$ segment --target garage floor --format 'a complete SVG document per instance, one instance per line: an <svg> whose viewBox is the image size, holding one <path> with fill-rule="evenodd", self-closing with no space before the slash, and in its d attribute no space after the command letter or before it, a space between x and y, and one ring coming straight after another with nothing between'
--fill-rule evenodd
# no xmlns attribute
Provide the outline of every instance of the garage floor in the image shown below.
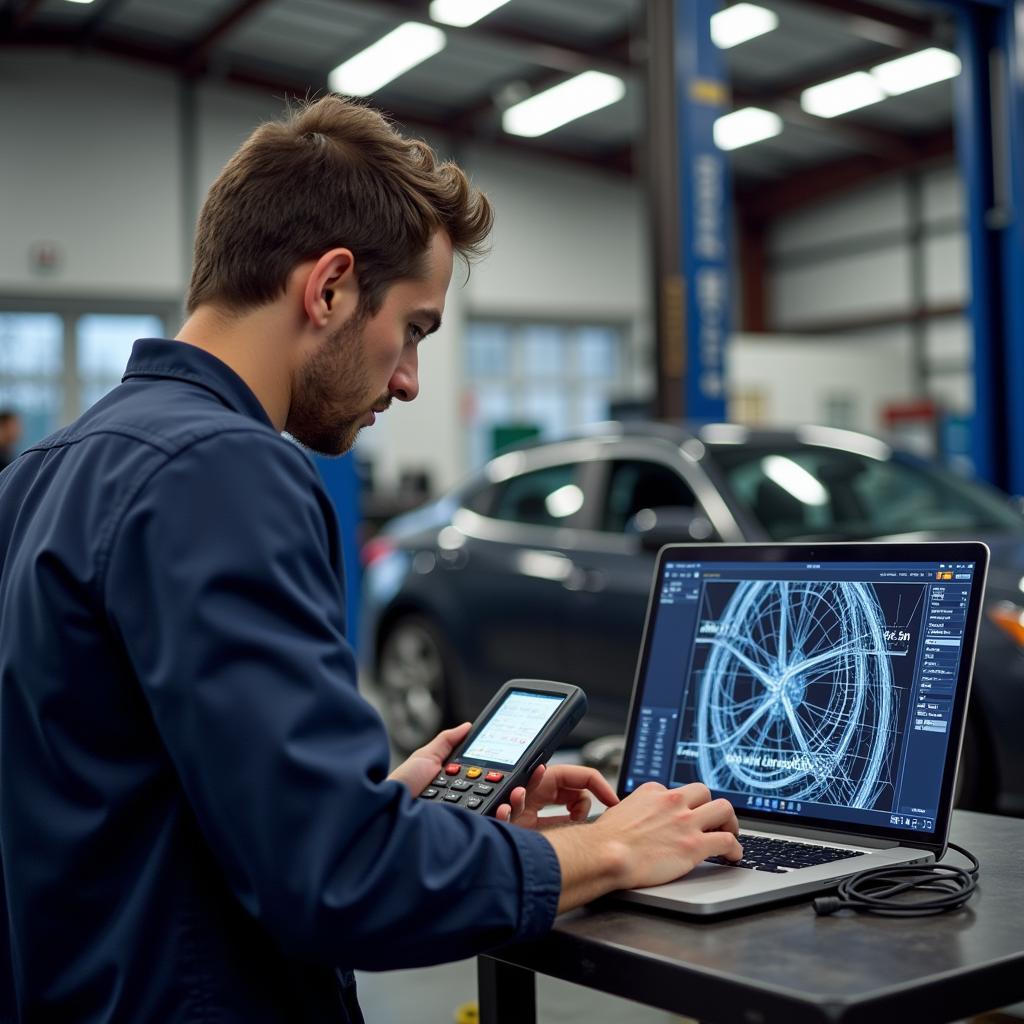
<svg viewBox="0 0 1024 1024"><path fill-rule="evenodd" d="M467 960L431 968L373 974L359 972L358 979L360 1002L368 1024L403 1021L418 1024L456 1024L457 1007L476 1000L476 960ZM621 1024L624 1020L634 1024L676 1024L681 1018L553 979L538 976L537 981L537 1015L539 1024Z"/></svg>

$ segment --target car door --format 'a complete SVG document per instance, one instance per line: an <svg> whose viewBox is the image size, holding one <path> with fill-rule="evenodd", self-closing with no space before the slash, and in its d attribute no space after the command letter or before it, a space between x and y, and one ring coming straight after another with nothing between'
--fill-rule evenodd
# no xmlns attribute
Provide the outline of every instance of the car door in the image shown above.
<svg viewBox="0 0 1024 1024"><path fill-rule="evenodd" d="M590 697L592 713L608 723L609 731L623 728L634 677L656 554L642 548L638 535L630 532L634 515L646 508L686 508L711 526L705 539L736 538L736 524L728 514L722 516L723 505L702 474L690 467L674 446L664 447L627 440L606 450L591 488L593 496L575 557L580 584L572 609L572 639L567 680L584 687Z"/></svg>
<svg viewBox="0 0 1024 1024"><path fill-rule="evenodd" d="M462 631L472 646L471 663L480 667L481 682L494 687L515 676L565 680L568 658L567 588L575 568L565 549L573 547L574 525L582 512L585 499L580 485L580 446L548 446L534 452L516 452L503 464L499 459L494 473L504 478L497 480L485 502L475 502L478 512L464 507L456 514L452 524L458 535L459 555L446 582L468 628Z"/></svg>

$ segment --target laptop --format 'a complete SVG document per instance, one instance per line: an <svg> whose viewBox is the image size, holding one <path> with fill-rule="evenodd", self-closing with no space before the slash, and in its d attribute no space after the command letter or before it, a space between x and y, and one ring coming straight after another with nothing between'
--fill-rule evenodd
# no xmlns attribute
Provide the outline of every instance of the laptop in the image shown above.
<svg viewBox="0 0 1024 1024"><path fill-rule="evenodd" d="M703 917L731 913L832 889L843 877L869 868L933 861L945 853L989 554L984 543L673 544L660 550L645 624L618 785L620 798L652 779L672 788L700 781L735 805L744 849L742 866L705 862L674 883L616 893L615 898Z"/></svg>

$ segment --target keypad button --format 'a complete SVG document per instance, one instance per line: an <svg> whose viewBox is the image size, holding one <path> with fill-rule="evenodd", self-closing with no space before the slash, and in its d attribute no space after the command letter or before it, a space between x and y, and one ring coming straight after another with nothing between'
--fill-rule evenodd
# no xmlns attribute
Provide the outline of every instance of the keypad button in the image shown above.
<svg viewBox="0 0 1024 1024"><path fill-rule="evenodd" d="M459 802L462 798L462 793L450 791L444 794L444 800L448 802Z"/></svg>
<svg viewBox="0 0 1024 1024"><path fill-rule="evenodd" d="M449 776L454 776L459 774L461 769L461 765L452 761L445 768L445 774Z"/></svg>
<svg viewBox="0 0 1024 1024"><path fill-rule="evenodd" d="M475 779L479 777L482 773L482 769L474 766L467 769L465 776L468 779Z"/></svg>
<svg viewBox="0 0 1024 1024"><path fill-rule="evenodd" d="M469 797L466 801L465 806L469 809L474 810L480 807L483 802L482 798L478 797Z"/></svg>
<svg viewBox="0 0 1024 1024"><path fill-rule="evenodd" d="M421 797L425 799L432 799L436 797L439 793L439 789L435 787L429 787L421 793Z"/></svg>
<svg viewBox="0 0 1024 1024"><path fill-rule="evenodd" d="M491 770L487 773L485 777L486 782L495 783L502 781L504 774L500 772Z"/></svg>
<svg viewBox="0 0 1024 1024"><path fill-rule="evenodd" d="M433 781L432 785L446 787L450 778L442 771Z"/></svg>
<svg viewBox="0 0 1024 1024"><path fill-rule="evenodd" d="M481 783L476 786L473 790L473 794L478 794L482 796L490 795L493 791L493 786Z"/></svg>
<svg viewBox="0 0 1024 1024"><path fill-rule="evenodd" d="M451 782L450 789L456 791L466 791L472 788L471 783L461 779L456 779Z"/></svg>

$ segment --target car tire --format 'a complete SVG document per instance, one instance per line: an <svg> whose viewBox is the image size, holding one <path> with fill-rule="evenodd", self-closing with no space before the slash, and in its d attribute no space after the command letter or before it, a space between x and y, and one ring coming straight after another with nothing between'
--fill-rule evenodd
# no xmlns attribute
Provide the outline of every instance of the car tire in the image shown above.
<svg viewBox="0 0 1024 1024"><path fill-rule="evenodd" d="M433 739L450 720L453 660L436 626L421 614L406 614L391 623L380 644L376 678L384 716L393 746L401 753L409 753Z"/></svg>

